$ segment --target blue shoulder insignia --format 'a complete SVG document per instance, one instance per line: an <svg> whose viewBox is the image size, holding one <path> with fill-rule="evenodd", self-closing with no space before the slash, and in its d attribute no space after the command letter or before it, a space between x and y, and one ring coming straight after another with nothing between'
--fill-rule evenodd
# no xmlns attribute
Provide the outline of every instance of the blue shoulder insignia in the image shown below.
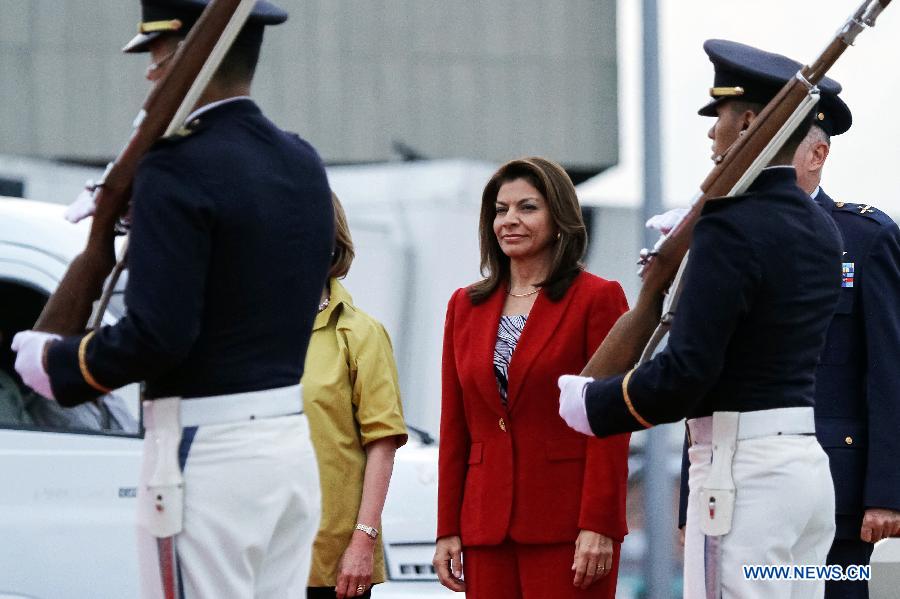
<svg viewBox="0 0 900 599"><path fill-rule="evenodd" d="M835 208L840 210L841 212L850 213L865 217L881 224L889 224L893 222L891 218L880 210L868 204L862 204L839 202L835 202Z"/></svg>

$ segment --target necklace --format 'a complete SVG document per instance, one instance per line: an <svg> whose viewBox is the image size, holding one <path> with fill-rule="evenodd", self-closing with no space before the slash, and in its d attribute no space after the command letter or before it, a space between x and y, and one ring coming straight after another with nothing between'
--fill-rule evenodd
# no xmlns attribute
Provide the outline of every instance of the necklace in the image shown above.
<svg viewBox="0 0 900 599"><path fill-rule="evenodd" d="M531 296L539 292L541 288L537 288L530 292L519 294L512 293L511 289L508 290L507 293L509 296L517 298L522 298Z"/></svg>
<svg viewBox="0 0 900 599"><path fill-rule="evenodd" d="M324 310L329 306L330 301L330 297L326 297L318 306L317 312L321 313Z"/></svg>

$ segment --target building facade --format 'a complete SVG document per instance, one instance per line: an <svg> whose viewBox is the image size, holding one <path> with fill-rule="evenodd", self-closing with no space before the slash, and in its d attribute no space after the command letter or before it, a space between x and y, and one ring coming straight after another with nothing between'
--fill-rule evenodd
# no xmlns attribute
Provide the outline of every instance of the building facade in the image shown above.
<svg viewBox="0 0 900 599"><path fill-rule="evenodd" d="M468 158L500 162L516 156L538 154L554 158L575 171L597 172L617 162L618 135L616 45L616 6L614 0L481 0L442 2L435 0L281 0L292 16L286 24L269 29L253 93L273 120L310 140L330 163L374 162L414 156L429 158ZM121 55L118 51L134 32L140 13L137 0L0 0L0 153L100 163L115 155L127 138L132 121L149 89L143 79L146 57Z"/></svg>

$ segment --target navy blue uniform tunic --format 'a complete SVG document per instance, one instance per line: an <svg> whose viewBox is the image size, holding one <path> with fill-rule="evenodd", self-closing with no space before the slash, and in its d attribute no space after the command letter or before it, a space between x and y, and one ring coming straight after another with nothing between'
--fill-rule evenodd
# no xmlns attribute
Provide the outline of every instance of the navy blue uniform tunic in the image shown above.
<svg viewBox="0 0 900 599"><path fill-rule="evenodd" d="M900 510L900 369L900 229L891 219L879 210L863 204L836 203L821 189L815 199L834 220L843 236L844 252L841 259L843 275L840 297L818 368L815 411L817 435L829 458L836 493L837 539L859 539L862 517L866 508L885 508Z"/></svg>
<svg viewBox="0 0 900 599"><path fill-rule="evenodd" d="M695 227L682 294L665 349L633 372L628 389L635 411L652 425L708 415L715 411L749 411L813 405L815 368L825 340L826 329L837 302L840 289L841 240L833 221L798 188L793 167L766 168L744 195L708 202ZM586 389L587 412L593 432L602 437L644 427L627 409L622 390L623 375L593 382Z"/></svg>
<svg viewBox="0 0 900 599"><path fill-rule="evenodd" d="M70 337L51 345L46 359L54 395L62 405L73 405L101 394L99 387L114 388L136 381L146 381L147 397L194 397L245 392L295 385L300 381L312 324L328 270L333 243L333 218L329 187L322 162L312 146L295 135L280 130L247 98L222 104L203 113L189 124L190 134L161 141L142 159L133 186L131 238L128 257L129 277L125 295L127 313L117 324L101 328L83 347L84 364L80 366L78 352L83 337Z"/></svg>

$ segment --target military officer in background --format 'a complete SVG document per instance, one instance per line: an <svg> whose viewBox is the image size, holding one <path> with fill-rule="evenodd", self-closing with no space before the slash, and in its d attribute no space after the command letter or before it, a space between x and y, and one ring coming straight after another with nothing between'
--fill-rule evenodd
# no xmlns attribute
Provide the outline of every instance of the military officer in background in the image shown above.
<svg viewBox="0 0 900 599"><path fill-rule="evenodd" d="M16 335L17 368L27 385L69 407L136 380L146 382L144 466L138 496L143 597L177 596L190 598L233 597L278 598L304 596L311 546L320 516L318 476L299 386L311 329L330 262L334 236L330 190L322 162L311 144L274 126L248 96L266 26L286 21L286 12L260 0L178 136L158 142L140 162L133 184L126 314L118 323L84 335L63 338L31 331ZM164 77L179 46L209 0L142 0L141 33L125 46L125 52L149 52L152 62L146 76L153 84ZM183 501L178 497L183 469ZM168 553L174 533L175 556Z"/></svg>
<svg viewBox="0 0 900 599"><path fill-rule="evenodd" d="M836 495L836 536L828 557L828 564L868 564L876 541L900 534L900 370L896 365L900 350L900 229L889 217L869 204L834 201L820 186L824 164L828 157L832 137L846 132L851 126L851 111L836 94L827 93L822 96L811 131L798 150L794 160L800 186L833 218L843 236L844 246L840 297L816 374L815 416L817 436L829 457ZM827 581L825 599L867 599L868 581Z"/></svg>
<svg viewBox="0 0 900 599"><path fill-rule="evenodd" d="M624 375L598 380L582 377L561 377L561 415L574 429L601 437L687 418L692 444L690 451L690 489L685 557L685 597L797 598L823 596L825 581L753 579L742 568L746 565L824 565L834 534L834 492L826 455L816 440L813 407L815 373L830 317L839 299L841 240L832 220L799 187L791 159L812 124L807 118L743 195L707 202L694 230L681 298L670 331L668 345L651 360ZM713 141L713 156L722 156L757 116L753 107L774 97L781 85L767 70L747 60L748 47L721 40L710 40L703 45L715 68L714 98L700 113L712 113L718 118L708 134Z"/></svg>

